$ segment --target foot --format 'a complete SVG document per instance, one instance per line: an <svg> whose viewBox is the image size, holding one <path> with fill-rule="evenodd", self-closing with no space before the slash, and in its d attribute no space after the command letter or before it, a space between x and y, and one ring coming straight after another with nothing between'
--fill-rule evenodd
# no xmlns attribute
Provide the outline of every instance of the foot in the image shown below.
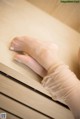
<svg viewBox="0 0 80 119"><path fill-rule="evenodd" d="M55 65L55 63L57 63L59 58L58 57L58 52L57 54L58 49L57 45L53 43L46 42L42 42L38 40L36 40L32 38L25 36L23 37L18 37L14 38L12 42L11 43L10 49L16 51L20 51L24 52L30 56L32 58L43 67L44 67L44 69L48 70L49 67L53 65Z"/></svg>

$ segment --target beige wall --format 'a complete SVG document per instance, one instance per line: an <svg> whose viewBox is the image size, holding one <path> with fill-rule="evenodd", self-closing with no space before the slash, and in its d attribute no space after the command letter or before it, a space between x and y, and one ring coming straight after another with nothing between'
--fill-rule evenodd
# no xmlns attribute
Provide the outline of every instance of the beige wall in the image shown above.
<svg viewBox="0 0 80 119"><path fill-rule="evenodd" d="M26 0L28 1L42 9L49 13L51 15L55 17L66 24L73 28L79 32L80 32L80 3L61 3L60 0Z"/></svg>

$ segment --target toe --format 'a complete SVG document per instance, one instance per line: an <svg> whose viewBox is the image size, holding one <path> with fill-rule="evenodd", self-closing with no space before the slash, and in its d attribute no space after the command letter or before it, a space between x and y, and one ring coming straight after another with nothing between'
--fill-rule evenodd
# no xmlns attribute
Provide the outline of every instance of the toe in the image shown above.
<svg viewBox="0 0 80 119"><path fill-rule="evenodd" d="M25 40L23 40L23 37L15 37L12 41L10 45L10 50L17 51L24 51L25 45Z"/></svg>
<svg viewBox="0 0 80 119"><path fill-rule="evenodd" d="M24 64L30 68L36 73L42 77L44 77L46 74L47 73L45 69L37 62L31 57L28 55L22 55L18 54L13 58L19 62Z"/></svg>

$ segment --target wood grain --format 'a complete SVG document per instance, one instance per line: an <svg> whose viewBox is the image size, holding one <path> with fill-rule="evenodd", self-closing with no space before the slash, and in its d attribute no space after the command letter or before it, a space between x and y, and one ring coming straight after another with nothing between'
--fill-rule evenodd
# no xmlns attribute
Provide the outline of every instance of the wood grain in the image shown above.
<svg viewBox="0 0 80 119"><path fill-rule="evenodd" d="M9 44L11 41L13 37L18 36L27 35L38 39L39 40L51 42L53 42L57 44L59 46L60 50L59 54L61 58L65 63L69 65L71 70L76 73L77 77L79 73L78 72L77 55L80 43L80 34L76 32L72 29L63 24L54 18L50 16L44 12L40 10L26 1L24 0L11 0L13 1L8 0L4 1L4 0L0 2L0 43L0 71L1 71L9 75L31 87L49 96L50 96L48 92L42 87L40 83L42 79L26 66L23 65L14 61L13 58L14 53L10 51L9 50Z"/></svg>
<svg viewBox="0 0 80 119"><path fill-rule="evenodd" d="M7 95L13 98L14 99L19 100L17 101L24 103L22 104L28 105L28 106L33 108L44 114L45 114L53 118L58 119L58 118L61 119L68 119L66 118L71 119L73 119L73 117L71 113L71 111L60 105L51 100L50 100L47 98L31 90L26 87L25 87L20 84L16 83L16 82L9 79L1 75L0 78L0 83L1 81L0 86L0 88L1 92L2 92ZM61 114L63 113L64 115Z"/></svg>
<svg viewBox="0 0 80 119"><path fill-rule="evenodd" d="M5 111L1 109L0 108L0 113L6 113L7 117L7 119L21 119L17 117L12 115L13 114L8 113Z"/></svg>
<svg viewBox="0 0 80 119"><path fill-rule="evenodd" d="M23 119L28 119L26 118L31 119L41 119L39 118L44 119L50 119L45 116L33 110L29 109L29 108L18 103L17 102L10 99L2 95L0 95L0 107L1 107L10 112L11 112L20 117ZM12 119L11 117L10 119Z"/></svg>
<svg viewBox="0 0 80 119"><path fill-rule="evenodd" d="M61 0L26 0L28 1L36 6L41 9L48 13L62 22L66 24L74 29L79 32L80 32L80 4L78 3L63 3L59 1Z"/></svg>

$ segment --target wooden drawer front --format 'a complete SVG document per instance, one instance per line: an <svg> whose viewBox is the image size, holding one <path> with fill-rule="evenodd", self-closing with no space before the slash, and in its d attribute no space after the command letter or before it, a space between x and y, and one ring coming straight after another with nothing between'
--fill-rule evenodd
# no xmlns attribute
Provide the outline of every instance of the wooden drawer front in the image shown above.
<svg viewBox="0 0 80 119"><path fill-rule="evenodd" d="M23 118L19 118L15 116L14 115L7 112L1 109L0 108L0 113L6 113L7 118L5 119L21 119Z"/></svg>
<svg viewBox="0 0 80 119"><path fill-rule="evenodd" d="M37 110L42 113L52 118L61 119L68 119L66 118L71 119L73 119L73 117L70 111L71 110L69 110L62 106L47 98L35 92L30 89L29 89L26 87L25 87L22 85L16 82L15 81L3 76L4 75L0 75L0 88L1 92L11 97L16 100L17 100L22 103L30 107L35 109L36 110ZM63 114L65 115L62 115Z"/></svg>
<svg viewBox="0 0 80 119"><path fill-rule="evenodd" d="M0 97L0 104L1 108L3 108L8 111L20 117L22 118L20 119L50 119L45 116L27 107L22 105L15 101L1 94ZM10 119L12 119L11 117Z"/></svg>

